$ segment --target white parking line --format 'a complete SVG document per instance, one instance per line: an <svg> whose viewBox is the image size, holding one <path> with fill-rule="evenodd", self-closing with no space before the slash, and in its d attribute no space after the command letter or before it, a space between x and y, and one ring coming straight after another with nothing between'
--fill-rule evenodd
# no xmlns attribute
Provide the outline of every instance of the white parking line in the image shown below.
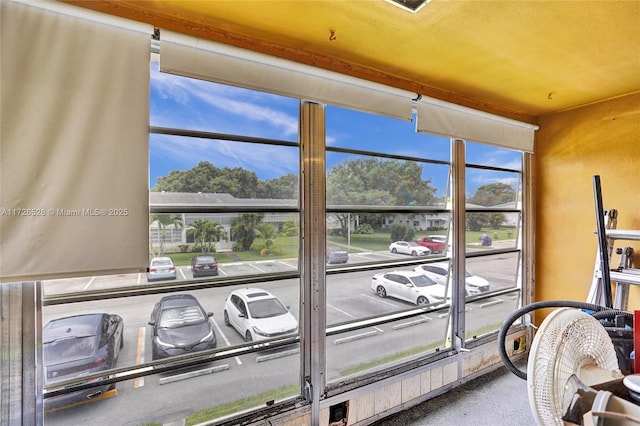
<svg viewBox="0 0 640 426"><path fill-rule="evenodd" d="M263 273L264 273L268 272L257 267L254 263L250 263L249 265L253 267Z"/></svg>
<svg viewBox="0 0 640 426"><path fill-rule="evenodd" d="M352 315L347 312L340 309L334 306L327 304L327 306L343 314L344 315L355 319L356 317ZM373 328L378 331L380 332L384 332L383 330L375 326L371 328Z"/></svg>
<svg viewBox="0 0 640 426"><path fill-rule="evenodd" d="M383 299L378 296L366 295L368 294L361 293L362 296L369 298L376 301L380 303L386 304L395 308L400 308L401 306L387 301Z"/></svg>
<svg viewBox="0 0 640 426"><path fill-rule="evenodd" d="M294 266L288 263L281 261L279 261L279 263L289 267L295 270L299 269L296 267L298 266Z"/></svg>
<svg viewBox="0 0 640 426"><path fill-rule="evenodd" d="M137 284L139 285L141 282L142 277L142 273L138 273L137 276Z"/></svg>
<svg viewBox="0 0 640 426"><path fill-rule="evenodd" d="M184 271L182 269L178 268L178 269L180 272L182 276L182 278L186 280L187 279L185 273L184 275Z"/></svg>
<svg viewBox="0 0 640 426"><path fill-rule="evenodd" d="M140 364L144 362L145 354L145 345L146 327L139 327L136 357L136 364ZM144 375L143 377L139 377L134 380L134 388L136 388L144 386Z"/></svg>
<svg viewBox="0 0 640 426"><path fill-rule="evenodd" d="M97 277L93 276L85 286L84 289L85 290L90 286L95 279Z"/></svg>
<svg viewBox="0 0 640 426"><path fill-rule="evenodd" d="M232 345L226 336L222 331L222 330L214 319L212 319L212 321L218 333L222 338L228 347ZM242 362L238 356L234 357L238 365L242 365Z"/></svg>

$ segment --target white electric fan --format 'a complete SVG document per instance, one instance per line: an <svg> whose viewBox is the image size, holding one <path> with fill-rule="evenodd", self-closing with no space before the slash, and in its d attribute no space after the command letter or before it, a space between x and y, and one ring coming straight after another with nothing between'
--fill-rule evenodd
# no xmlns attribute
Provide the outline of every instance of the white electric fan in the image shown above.
<svg viewBox="0 0 640 426"><path fill-rule="evenodd" d="M565 392L570 378L577 379L582 384L590 386L611 381L622 377L618 364L613 344L604 327L592 316L580 310L572 308L561 308L554 311L543 321L532 342L527 365L527 381L529 401L534 417L538 424L545 426L564 425L563 415L572 392ZM605 413L600 418L594 416L596 426L627 424L636 424L632 418L640 418L638 414L640 407L617 397L603 394L597 399L598 403L593 406L594 414L596 409L603 411L627 411L620 416L630 420L625 423L605 423ZM612 403L608 406L609 399Z"/></svg>

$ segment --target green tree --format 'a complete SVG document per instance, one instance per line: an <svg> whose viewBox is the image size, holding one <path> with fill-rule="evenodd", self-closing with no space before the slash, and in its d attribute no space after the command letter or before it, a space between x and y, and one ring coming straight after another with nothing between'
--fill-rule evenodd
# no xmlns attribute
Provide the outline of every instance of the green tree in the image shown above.
<svg viewBox="0 0 640 426"><path fill-rule="evenodd" d="M151 191L158 192L162 191L171 192L180 192L195 193L199 192L208 193L226 193L238 198L256 198L259 179L255 173L238 167L234 168L218 168L206 161L202 161L198 165L191 169L183 171L176 170L172 171L166 176L158 178L157 182Z"/></svg>
<svg viewBox="0 0 640 426"><path fill-rule="evenodd" d="M300 229L299 223L297 219L292 217L284 222L282 226L281 231L284 235L289 236L295 236L299 235Z"/></svg>
<svg viewBox="0 0 640 426"><path fill-rule="evenodd" d="M164 245L166 238L166 230L168 226L173 226L179 230L182 226L182 219L181 215L175 214L161 213L156 214L151 214L149 220L150 226L155 223L157 225L160 235L159 249L157 253L150 238L150 247L152 252L156 255L164 255Z"/></svg>
<svg viewBox="0 0 640 426"><path fill-rule="evenodd" d="M270 253L273 247L275 238L277 237L277 230L272 224L268 223L259 223L255 229L255 235L259 238L265 239L264 246L260 249L261 253Z"/></svg>
<svg viewBox="0 0 640 426"><path fill-rule="evenodd" d="M200 220L193 221L192 227L194 231L194 242L200 249L203 254L215 251L215 242L219 241L224 238L225 234L224 228L219 221Z"/></svg>
<svg viewBox="0 0 640 426"><path fill-rule="evenodd" d="M507 222L507 218L505 214L503 213L490 213L488 219L489 225L494 229L499 229L501 225Z"/></svg>
<svg viewBox="0 0 640 426"><path fill-rule="evenodd" d="M398 241L412 241L415 237L415 229L405 224L399 223L393 223L390 228L390 232L391 242Z"/></svg>
<svg viewBox="0 0 640 426"><path fill-rule="evenodd" d="M247 213L234 218L233 217L231 228L232 238L235 242L234 246L241 250L249 250L255 238L255 230L257 226L262 220L262 216L256 213Z"/></svg>
<svg viewBox="0 0 640 426"><path fill-rule="evenodd" d="M469 203L487 207L492 207L516 201L516 192L512 186L504 183L492 183L478 187L474 195L468 199Z"/></svg>
<svg viewBox="0 0 640 426"><path fill-rule="evenodd" d="M481 231L483 227L487 227L490 224L489 219L490 213L466 213L466 226L469 231L477 232Z"/></svg>
<svg viewBox="0 0 640 426"><path fill-rule="evenodd" d="M288 174L279 178L268 180L258 182L257 193L257 198L270 199L299 199L299 179L297 175L293 174Z"/></svg>
<svg viewBox="0 0 640 426"><path fill-rule="evenodd" d="M365 206L428 206L434 204L436 188L432 186L431 179L422 179L423 170L422 166L415 162L390 159L364 158L366 159L347 160L337 164L327 173L327 205L332 206L352 205ZM347 237L349 219L347 214L336 213L336 217L340 220L342 236ZM381 215L362 215L364 219L362 223L378 224L381 219Z"/></svg>
<svg viewBox="0 0 640 426"><path fill-rule="evenodd" d="M468 203L486 207L493 207L516 201L516 192L512 186L504 183L492 183L478 187L474 195L468 199ZM486 213L467 213L466 218L467 230L479 232L485 227L490 227L497 230L501 225L507 221L506 214L498 212L488 212Z"/></svg>

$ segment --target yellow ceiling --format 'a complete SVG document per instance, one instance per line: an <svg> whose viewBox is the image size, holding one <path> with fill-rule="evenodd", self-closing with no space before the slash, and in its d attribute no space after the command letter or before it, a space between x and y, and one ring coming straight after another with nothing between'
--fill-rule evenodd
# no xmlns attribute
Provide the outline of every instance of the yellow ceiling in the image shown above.
<svg viewBox="0 0 640 426"><path fill-rule="evenodd" d="M70 3L153 24L161 29L171 29L213 39L399 87L484 110L526 120L542 115L640 91L640 1L461 1L433 0L416 13L410 13L384 0L124 0L66 0Z"/></svg>

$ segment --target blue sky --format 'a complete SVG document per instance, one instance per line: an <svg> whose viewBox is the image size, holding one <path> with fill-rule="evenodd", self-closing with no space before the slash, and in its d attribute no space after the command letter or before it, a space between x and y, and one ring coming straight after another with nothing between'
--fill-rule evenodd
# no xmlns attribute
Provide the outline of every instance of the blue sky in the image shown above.
<svg viewBox="0 0 640 426"><path fill-rule="evenodd" d="M150 125L235 134L292 141L297 141L299 100L295 99L192 79L158 72L157 62L151 68ZM260 179L273 179L289 173L298 174L299 163L298 152L295 148L189 138L152 134L150 138L150 187L154 186L158 177L166 175L172 170L188 170L202 161L209 161L217 167L241 167L256 173ZM415 133L415 123L354 111L332 106L326 106L327 145L348 148L448 161L450 146L448 138ZM520 169L520 153L470 142L467 146L467 162L491 166ZM478 186L493 182L512 183L516 175L482 170L469 170L467 176L467 192L470 196ZM431 178L441 196L444 191L448 170L446 166L435 166L425 163L423 178ZM327 167L351 157L342 154L327 154Z"/></svg>

